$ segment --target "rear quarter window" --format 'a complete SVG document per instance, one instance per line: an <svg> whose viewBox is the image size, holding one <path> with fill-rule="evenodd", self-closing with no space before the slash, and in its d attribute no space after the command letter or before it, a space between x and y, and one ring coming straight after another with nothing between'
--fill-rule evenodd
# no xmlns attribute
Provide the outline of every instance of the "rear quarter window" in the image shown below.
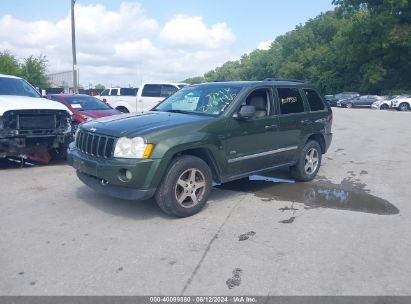
<svg viewBox="0 0 411 304"><path fill-rule="evenodd" d="M323 102L321 98L316 91L315 91L311 89L303 89L304 92L308 101L310 108L311 111L319 111L324 110L325 107Z"/></svg>

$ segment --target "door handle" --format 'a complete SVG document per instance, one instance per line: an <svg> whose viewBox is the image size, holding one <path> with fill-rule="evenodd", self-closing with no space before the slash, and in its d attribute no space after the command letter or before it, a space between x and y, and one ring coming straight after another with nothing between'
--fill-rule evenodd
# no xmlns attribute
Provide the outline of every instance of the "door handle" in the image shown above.
<svg viewBox="0 0 411 304"><path fill-rule="evenodd" d="M266 125L265 128L267 130L272 130L277 128L279 126L277 124L274 124L270 125Z"/></svg>
<svg viewBox="0 0 411 304"><path fill-rule="evenodd" d="M302 120L299 122L303 125L309 125L311 123L310 120Z"/></svg>

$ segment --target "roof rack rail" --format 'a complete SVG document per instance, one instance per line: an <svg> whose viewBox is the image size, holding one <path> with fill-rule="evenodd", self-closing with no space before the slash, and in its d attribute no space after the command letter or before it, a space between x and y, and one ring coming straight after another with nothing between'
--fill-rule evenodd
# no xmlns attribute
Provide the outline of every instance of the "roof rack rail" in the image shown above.
<svg viewBox="0 0 411 304"><path fill-rule="evenodd" d="M293 82L304 83L308 83L311 81L307 80L300 80L294 79L278 78L265 78L264 81L286 81Z"/></svg>

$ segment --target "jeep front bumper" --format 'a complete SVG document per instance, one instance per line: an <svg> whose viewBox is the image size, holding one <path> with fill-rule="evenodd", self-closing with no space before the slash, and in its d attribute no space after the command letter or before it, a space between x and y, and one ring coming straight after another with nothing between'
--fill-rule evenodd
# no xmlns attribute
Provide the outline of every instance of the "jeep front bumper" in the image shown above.
<svg viewBox="0 0 411 304"><path fill-rule="evenodd" d="M154 195L157 185L154 179L160 160L156 159L147 159L143 160L133 159L116 159L112 158L108 159L92 157L77 150L72 142L68 150L67 163L76 169L79 179L85 184L98 192L103 193L118 198L132 200L143 200L148 199Z"/></svg>

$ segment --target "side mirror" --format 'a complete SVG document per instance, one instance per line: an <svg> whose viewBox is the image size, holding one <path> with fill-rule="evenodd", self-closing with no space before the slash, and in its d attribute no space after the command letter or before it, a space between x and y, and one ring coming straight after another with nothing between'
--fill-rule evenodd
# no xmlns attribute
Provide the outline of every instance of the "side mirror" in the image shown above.
<svg viewBox="0 0 411 304"><path fill-rule="evenodd" d="M249 119L255 116L255 107L252 105L245 105L241 107L239 112L237 113L237 117L238 119L242 119L244 120Z"/></svg>

